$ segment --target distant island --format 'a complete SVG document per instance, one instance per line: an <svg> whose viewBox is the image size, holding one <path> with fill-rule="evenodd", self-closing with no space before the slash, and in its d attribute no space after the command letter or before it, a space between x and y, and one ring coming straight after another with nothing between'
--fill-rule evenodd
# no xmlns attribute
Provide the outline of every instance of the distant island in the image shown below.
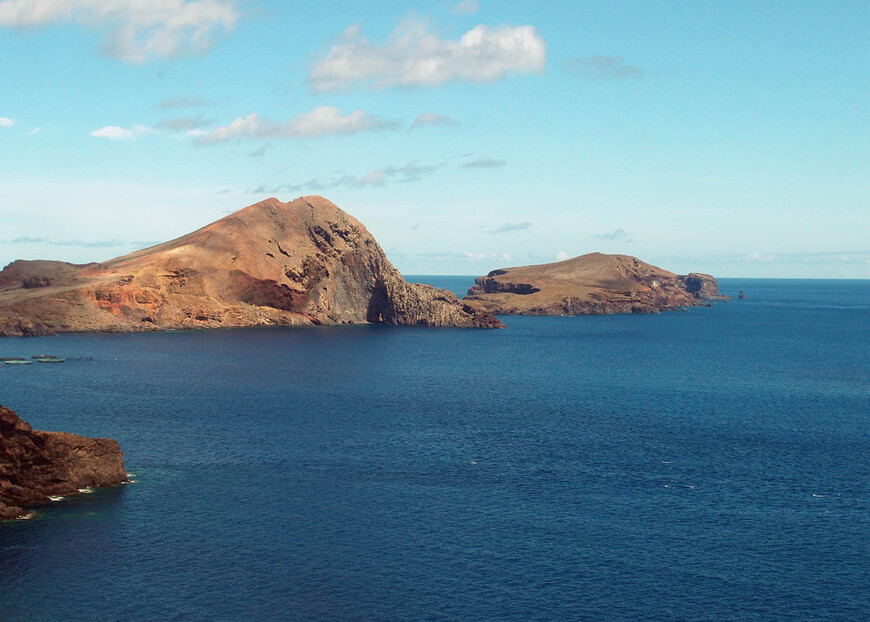
<svg viewBox="0 0 870 622"><path fill-rule="evenodd" d="M656 313L662 310L709 304L713 301L729 299L719 293L717 280L710 275L697 273L680 276L626 255L610 255L599 253L589 253L575 258L553 263L498 269L478 278L463 300L483 310L499 315L523 314L528 315L578 315L632 313Z"/></svg>
<svg viewBox="0 0 870 622"><path fill-rule="evenodd" d="M127 481L121 450L116 441L103 438L94 439L68 433L35 431L8 408L0 406L0 520L18 518L26 514L26 507L50 501L52 497L70 495L90 486L113 486Z"/></svg>
<svg viewBox="0 0 870 622"><path fill-rule="evenodd" d="M57 261L14 261L0 272L0 335L35 335L93 331L126 332L178 329L280 325L324 325L374 323L424 326L501 327L502 323L489 312L459 301L453 293L427 285L407 283L366 228L331 202L319 196L308 196L284 203L273 197L245 208L183 237L101 263L78 265Z"/></svg>

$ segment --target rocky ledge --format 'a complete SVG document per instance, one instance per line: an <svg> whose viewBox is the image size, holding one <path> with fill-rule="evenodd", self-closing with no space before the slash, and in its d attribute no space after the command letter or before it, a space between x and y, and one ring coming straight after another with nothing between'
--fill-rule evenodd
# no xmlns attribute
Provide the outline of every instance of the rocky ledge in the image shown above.
<svg viewBox="0 0 870 622"><path fill-rule="evenodd" d="M71 433L35 431L10 409L0 406L0 520L16 518L25 514L25 507L50 501L49 497L72 494L83 488L93 486L113 486L127 481L121 450L116 441L103 438L88 438Z"/></svg>
<svg viewBox="0 0 870 622"><path fill-rule="evenodd" d="M630 313L656 313L662 310L693 306L708 305L715 301L729 298L720 294L716 279L709 275L696 273L680 276L629 256L593 253L560 262L494 270L487 275L478 278L463 300L479 309L495 314L558 315L576 315Z"/></svg>
<svg viewBox="0 0 870 622"><path fill-rule="evenodd" d="M311 196L284 203L274 198L261 201L180 238L101 263L78 265L56 261L15 261L0 271L0 335L33 335L87 331L132 332L175 329L283 325L328 325L361 323L469 327L498 327L502 324L488 312L461 302L453 293L424 285L407 283L363 225L323 197Z"/></svg>

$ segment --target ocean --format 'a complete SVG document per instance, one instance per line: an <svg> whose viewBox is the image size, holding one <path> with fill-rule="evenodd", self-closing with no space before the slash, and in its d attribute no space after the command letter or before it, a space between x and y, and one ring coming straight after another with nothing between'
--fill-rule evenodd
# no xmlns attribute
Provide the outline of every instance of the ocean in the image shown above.
<svg viewBox="0 0 870 622"><path fill-rule="evenodd" d="M505 330L432 329L371 326L242 329L0 340L0 355L28 357L42 353L91 359L0 369L0 401L37 428L118 439L135 482L40 507L37 519L0 524L0 621L111 620L864 620L870 610L870 281L719 280L723 292L748 298L712 307L654 315L575 317L505 317ZM464 293L470 277L410 277Z"/></svg>

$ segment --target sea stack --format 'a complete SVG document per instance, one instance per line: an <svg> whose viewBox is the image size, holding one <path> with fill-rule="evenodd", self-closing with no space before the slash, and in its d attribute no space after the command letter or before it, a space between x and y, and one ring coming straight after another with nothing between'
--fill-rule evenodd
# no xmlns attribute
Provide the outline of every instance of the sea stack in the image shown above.
<svg viewBox="0 0 870 622"><path fill-rule="evenodd" d="M626 255L610 255L599 253L591 253L559 262L493 270L487 275L478 278L463 300L493 314L575 315L629 313L656 313L662 310L692 306L709 305L713 301L728 299L720 294L716 280L711 275L696 273L680 276Z"/></svg>
<svg viewBox="0 0 870 622"><path fill-rule="evenodd" d="M72 494L83 488L94 486L113 486L127 481L121 450L116 441L103 438L88 438L71 433L35 431L8 408L0 406L0 521L24 516L27 506L48 502L50 497Z"/></svg>
<svg viewBox="0 0 870 622"><path fill-rule="evenodd" d="M284 203L273 197L245 208L183 237L104 262L78 265L55 261L15 261L0 271L0 335L30 335L91 331L126 332L176 329L284 325L324 325L370 323L425 326L498 327L502 324L488 312L460 302L454 294L427 285L409 284L391 264L377 242L361 223L321 196L308 196Z"/></svg>

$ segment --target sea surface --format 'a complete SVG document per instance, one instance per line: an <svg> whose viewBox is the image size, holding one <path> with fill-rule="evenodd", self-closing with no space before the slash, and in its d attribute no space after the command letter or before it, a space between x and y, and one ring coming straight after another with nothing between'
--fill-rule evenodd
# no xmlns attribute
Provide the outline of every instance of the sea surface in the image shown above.
<svg viewBox="0 0 870 622"><path fill-rule="evenodd" d="M0 340L0 355L90 357L61 364L0 367L0 400L37 428L118 439L135 482L39 507L36 519L0 524L0 621L113 620L866 620L870 609L870 281L720 280L724 292L746 291L746 300L659 315L576 317L505 317L506 330L357 327L236 329L125 335L82 335ZM469 277L415 277L462 293L472 283Z"/></svg>

